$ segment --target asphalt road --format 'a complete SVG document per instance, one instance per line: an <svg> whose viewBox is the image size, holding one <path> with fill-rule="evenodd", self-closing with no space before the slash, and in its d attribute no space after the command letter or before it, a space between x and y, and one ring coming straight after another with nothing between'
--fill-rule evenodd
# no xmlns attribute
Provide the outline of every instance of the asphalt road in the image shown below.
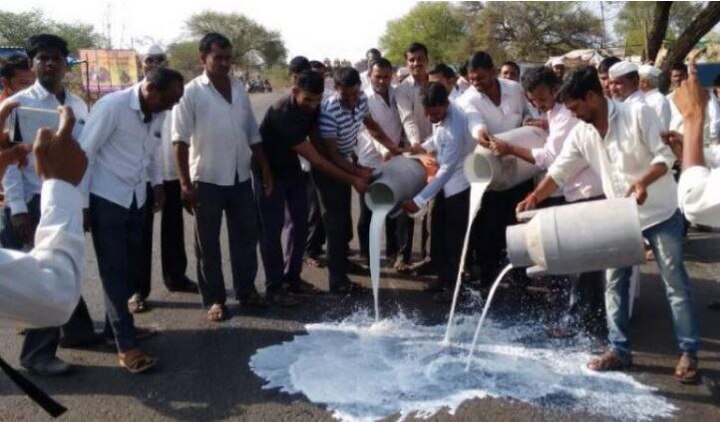
<svg viewBox="0 0 720 422"><path fill-rule="evenodd" d="M262 390L263 381L250 372L248 361L257 349L282 342L302 333L305 323L333 319L350 314L356 309L371 306L370 298L349 299L326 295L305 298L301 307L289 309L272 308L261 312L242 309L232 301L228 303L234 318L222 324L207 323L197 295L167 292L162 284L159 263L159 222L156 218L152 295L149 300L153 310L136 318L137 325L158 327L162 334L144 342L142 346L161 360L156 371L141 376L132 375L118 368L114 350L108 346L89 351L59 350L59 357L78 366L73 376L56 379L30 377L71 410L60 419L68 421L242 420L255 421L297 420L302 421L332 420L330 414L321 406L311 403L303 395L289 395L273 390ZM701 366L704 372L703 382L696 386L680 386L671 377L676 355L668 309L655 264L642 266L642 292L636 307L633 328L635 355L634 377L641 382L655 387L679 409L674 415L677 420L707 421L720 420L720 314L705 309L720 290L716 281L720 276L720 237L714 233L692 233L688 242L686 257L694 285L702 328ZM453 417L442 411L430 419L439 421L502 420L536 420L581 421L601 419L584 414L559 412L503 399L478 399L465 402ZM444 319L446 308L436 306L422 290L425 283L398 277L390 270L382 281L388 285L382 296L383 307L402 307L407 313L416 313L430 322ZM40 421L50 419L4 377L0 376L0 421ZM87 276L82 290L99 329L103 320L102 294L92 244L88 241ZM12 330L0 330L0 354L16 366L22 338ZM512 314L517 300L505 290L499 292L497 318ZM278 94L253 94L252 101L258 120ZM303 276L321 288L328 288L324 270L306 269ZM185 231L189 252L192 245L191 226L187 218ZM189 275L194 278L195 259L190 252ZM226 252L223 262L226 279L231 275ZM263 290L264 275L261 269L256 280L259 289ZM366 277L353 277L368 284ZM223 231L223 245L228 244Z"/></svg>

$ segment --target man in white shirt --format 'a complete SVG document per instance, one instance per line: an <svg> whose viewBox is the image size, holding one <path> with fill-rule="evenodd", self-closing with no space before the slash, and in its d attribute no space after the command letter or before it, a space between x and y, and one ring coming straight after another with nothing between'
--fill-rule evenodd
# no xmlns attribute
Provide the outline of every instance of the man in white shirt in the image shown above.
<svg viewBox="0 0 720 422"><path fill-rule="evenodd" d="M374 61L370 70L371 87L364 91L368 99L368 107L371 115L396 147L403 147L405 140L402 125L397 108L395 88L391 86L393 71L391 63L386 58L381 58ZM407 271L411 258L413 234L412 229L412 221L405 215L401 215L396 218L387 218L385 223L386 257L396 270L402 273ZM388 150L365 130L361 129L358 138L357 156L359 165L371 168L377 168L387 159L392 157ZM359 194L359 199L361 210L357 225L357 229L361 255L366 261L369 256L369 230L372 213L365 203L363 194Z"/></svg>
<svg viewBox="0 0 720 422"><path fill-rule="evenodd" d="M434 153L439 168L434 178L412 199L406 200L403 204L403 209L409 214L415 214L431 200L436 198L432 209L432 229L433 248L437 248L433 258L438 269L438 283L443 289L433 298L437 301L447 302L452 300L452 289L460 263L464 233L467 229L469 214L470 186L463 172L463 160L475 149L475 143L469 132L466 115L459 107L449 102L446 87L436 82L431 82L423 88L422 100L426 115L433 124L433 135L421 145L413 148L413 153Z"/></svg>
<svg viewBox="0 0 720 422"><path fill-rule="evenodd" d="M706 116L706 112L708 92L700 86L694 65L691 61L689 68L689 77L675 89L675 100L678 109L683 116L685 134L670 132L663 135L664 141L670 145L678 158L682 163L683 170L680 176L678 188L678 198L680 207L687 219L693 223L714 227L720 227L720 150L715 144L709 148L704 146L703 137L704 120Z"/></svg>
<svg viewBox="0 0 720 422"><path fill-rule="evenodd" d="M550 65L551 68L556 75L561 81L564 79L566 68L563 55L552 59Z"/></svg>
<svg viewBox="0 0 720 422"><path fill-rule="evenodd" d="M637 65L626 61L622 61L615 64L608 70L608 74L610 81L610 90L613 99L617 101L643 105L647 106L643 92L639 88L639 75Z"/></svg>
<svg viewBox="0 0 720 422"><path fill-rule="evenodd" d="M610 87L610 83L609 70L612 66L621 61L618 57L612 56L605 58L599 63L597 68L598 74L603 91L604 95L609 98L613 97Z"/></svg>
<svg viewBox="0 0 720 422"><path fill-rule="evenodd" d="M517 82L520 82L520 68L516 62L510 61L506 61L501 65L499 77L503 79L510 80Z"/></svg>
<svg viewBox="0 0 720 422"><path fill-rule="evenodd" d="M376 48L372 48L367 51L365 55L366 59L366 63L367 69L360 73L361 84L361 88L364 92L371 87L370 75L372 66L373 63L382 57L382 53Z"/></svg>
<svg viewBox="0 0 720 422"><path fill-rule="evenodd" d="M561 151L569 133L579 121L555 98L561 82L549 67L537 67L527 71L522 80L525 93L532 103L543 115L548 127L548 134L546 142L542 147L532 149L510 144L494 138L489 148L498 156L513 155L545 170L551 166ZM584 328L587 332L598 335L603 332L605 326L603 293L604 280L602 271L581 274L571 278L570 300L568 312L556 327L548 331L551 336L562 337L574 334L578 327ZM562 196L548 198L540 205L544 207L562 205L570 203L602 199L603 193L600 179L590 167L582 169L562 187Z"/></svg>
<svg viewBox="0 0 720 422"><path fill-rule="evenodd" d="M66 89L63 82L67 67L66 60L68 53L66 41L54 35L42 34L28 38L26 50L36 76L36 82L29 88L20 92L6 100L27 107L54 110L63 104L71 108L75 117L74 134L76 139L81 132L87 116L87 107L83 100ZM71 371L72 367L55 356L59 345L66 347L86 346L102 340L94 332L93 324L85 302L81 299L73 316L63 327L51 327L28 330L24 340L20 358L21 365L29 370L38 374L51 376L67 374ZM3 179L6 205L1 240L4 247L20 250L32 247L34 234L40 219L40 206L44 200L41 195L42 183L36 172L35 164L32 157L28 157L28 164L23 168L13 165L8 168ZM12 114L5 125L15 129L15 141L22 141L20 128Z"/></svg>
<svg viewBox="0 0 720 422"><path fill-rule="evenodd" d="M603 94L595 69L589 68L573 72L560 90L559 98L576 117L583 121L574 127L560 155L550 168L548 174L534 191L516 207L518 212L533 208L588 165L600 176L606 198L634 196L639 204L639 216L643 235L654 251L671 309L676 336L681 356L674 375L681 383L697 382L698 321L694 311L690 282L683 260L683 219L677 208L676 185L669 171L676 158L660 138L660 120L648 107L610 101ZM589 369L599 371L623 369L632 363L631 347L629 337L629 282L633 267L606 270L607 284L605 296L610 349L587 364Z"/></svg>
<svg viewBox="0 0 720 422"><path fill-rule="evenodd" d="M659 79L663 72L654 66L646 64L639 66L638 71L640 79L639 88L644 94L646 103L653 109L660 118L663 130L668 130L671 118L671 112L669 103L666 97L658 90Z"/></svg>
<svg viewBox="0 0 720 422"><path fill-rule="evenodd" d="M421 98L422 88L429 82L428 68L429 58L427 46L413 41L405 51L405 64L411 74L397 85L396 96L398 109L405 133L410 146L421 145L432 133L432 125L424 113ZM415 270L420 274L434 271L431 257L432 251L427 249L430 237L429 226L429 218L426 213L421 222L421 232L420 255L422 261Z"/></svg>
<svg viewBox="0 0 720 422"><path fill-rule="evenodd" d="M181 183L181 194L187 210L195 214L199 286L204 306L209 308L207 315L209 320L217 322L226 320L230 316L225 305L226 295L221 262L220 231L223 213L226 213L233 283L236 299L246 306L268 306L255 289L254 281L257 273L257 248L258 230L254 195L268 195L272 190L272 176L261 146L261 138L248 96L241 83L230 76L232 57L232 45L226 37L217 33L208 33L200 40L200 54L205 71L186 85L184 97L173 111L173 142L175 147L176 161ZM262 171L262 184L253 189L251 178L251 163L253 159Z"/></svg>
<svg viewBox="0 0 720 422"><path fill-rule="evenodd" d="M148 181L152 186L156 207L161 207L164 199L162 187L162 171L163 163L161 141L164 112L171 109L183 95L183 78L176 70L157 68L147 73L143 81L129 88L107 95L95 104L79 142L88 156L89 164L83 187L89 209L89 221L105 296L106 312L106 336L114 335L117 348L120 365L132 373L144 372L154 366L155 360L137 347L136 340L152 334L152 330L136 328L127 304L140 274L141 248L148 193Z"/></svg>
<svg viewBox="0 0 720 422"><path fill-rule="evenodd" d="M438 82L444 86L448 92L448 97L450 102L453 102L462 95L458 88L456 86L457 79L455 71L449 66L443 63L437 63L428 73L430 82Z"/></svg>
<svg viewBox="0 0 720 422"><path fill-rule="evenodd" d="M707 104L705 108L705 113L703 137L706 144L716 143L720 136L720 107L714 99L708 96ZM684 134L684 118L674 101L674 91L667 95L671 112L671 118L669 127L669 131L673 131ZM684 81L688 80L688 66L681 62L671 65L671 85L675 90Z"/></svg>
<svg viewBox="0 0 720 422"><path fill-rule="evenodd" d="M174 156L172 152L171 131L172 118L171 111L163 112L162 141L162 168L164 201L162 205L161 236L161 263L163 280L167 289L172 292L183 292L198 293L198 286L186 277L187 259L185 248L182 204L180 198L179 181L175 169ZM153 228L154 230L154 214L160 210L155 204L152 186L148 185L146 213L143 234L140 273L128 305L130 312L141 313L150 310L146 300L151 291ZM141 57L141 63L143 75L154 69L167 67L168 61L164 50L158 45L150 45Z"/></svg>
<svg viewBox="0 0 720 422"><path fill-rule="evenodd" d="M480 51L473 54L468 60L468 75L472 86L455 103L466 112L469 128L474 139L481 145L488 147L492 136L521 126L524 118L527 114L527 100L520 84L511 80L499 79L491 56L487 52ZM516 223L514 211L515 205L533 188L533 180L502 192L492 191L485 192L480 210L474 220L468 261L476 275L485 283L491 283L497 275L504 260L505 238L505 229L507 225Z"/></svg>
<svg viewBox="0 0 720 422"><path fill-rule="evenodd" d="M0 326L13 328L58 326L67 322L78 304L84 267L85 240L82 222L82 196L76 186L80 183L87 165L85 154L71 135L75 120L71 110L68 106L60 108L61 118L57 134L44 129L36 138L32 146L35 164L42 182L41 218L35 233L34 249L27 253L5 249L0 250ZM0 152L0 178L4 173L7 165L21 163L26 160L31 149L30 145L24 144Z"/></svg>

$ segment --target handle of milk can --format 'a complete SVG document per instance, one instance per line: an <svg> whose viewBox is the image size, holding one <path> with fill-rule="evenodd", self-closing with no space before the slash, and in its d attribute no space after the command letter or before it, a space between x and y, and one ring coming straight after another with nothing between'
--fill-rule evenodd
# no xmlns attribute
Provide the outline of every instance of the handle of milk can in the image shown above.
<svg viewBox="0 0 720 422"><path fill-rule="evenodd" d="M547 275L546 272L546 268L544 268L538 265L534 265L536 266L528 267L526 270L526 274L531 278L535 278Z"/></svg>
<svg viewBox="0 0 720 422"><path fill-rule="evenodd" d="M526 222L533 218L539 211L540 210L527 210L529 211L524 211L517 214L517 218L518 222Z"/></svg>

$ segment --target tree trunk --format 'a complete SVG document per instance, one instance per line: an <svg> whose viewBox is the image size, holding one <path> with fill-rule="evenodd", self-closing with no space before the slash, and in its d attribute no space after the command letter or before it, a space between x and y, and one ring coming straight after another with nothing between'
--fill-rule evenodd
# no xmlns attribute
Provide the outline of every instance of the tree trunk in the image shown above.
<svg viewBox="0 0 720 422"><path fill-rule="evenodd" d="M653 25L647 38L647 60L654 62L663 42L668 27L670 10L673 2L669 1L657 1L655 7L653 18Z"/></svg>
<svg viewBox="0 0 720 422"><path fill-rule="evenodd" d="M679 37L669 50L667 55L662 65L663 72L663 76L661 80L661 90L666 91L669 86L669 70L673 63L682 62L704 35L706 35L720 20L720 2L711 0Z"/></svg>

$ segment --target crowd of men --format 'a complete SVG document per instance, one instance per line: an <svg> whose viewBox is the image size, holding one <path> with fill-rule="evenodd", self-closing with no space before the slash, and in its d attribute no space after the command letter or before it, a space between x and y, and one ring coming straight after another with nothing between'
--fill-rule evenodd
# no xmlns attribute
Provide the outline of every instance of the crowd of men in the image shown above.
<svg viewBox="0 0 720 422"><path fill-rule="evenodd" d="M63 195L82 198L82 224L92 237L105 298L105 332L95 333L85 302L80 298L66 324L47 328L47 317L30 316L20 359L24 368L42 375L65 375L72 367L55 356L58 346L75 347L108 341L117 348L119 364L134 374L153 368L158 360L141 349L137 340L156 334L154 330L135 326L133 314L149 311L153 216L160 211L162 276L168 291L199 293L209 321L220 322L230 318L222 269L220 230L225 215L234 297L244 307L297 306L302 295L320 293L315 284L301 279L302 265L326 265L330 293L343 295L366 292L348 276L367 271L370 211L362 199L375 169L398 154L418 155L428 170L428 184L414 197L401 204L404 214L386 221L386 262L399 273L437 276L428 288L439 303L448 303L459 268L464 232L472 224L472 238L467 268L468 278L487 284L505 263L505 228L516 221L516 212L534 208L633 195L637 199L643 235L655 257L666 291L681 356L674 376L684 384L698 381L698 323L683 257L684 218L678 206L678 189L672 170L680 160L694 179L681 183L680 196L690 218L706 224L718 213L711 207L719 202L704 186L713 175L705 165L702 144L718 137L720 126L717 100L698 88L694 74L682 63L672 65L673 93L666 97L657 91L661 70L608 57L597 66L568 71L560 60L525 71L520 84L521 68L512 61L496 67L489 53L477 51L458 69L432 61L427 47L417 42L408 46L401 72L376 49L367 51L368 69L361 73L350 67L334 68L331 88L327 88L324 64L299 56L290 60L290 87L257 123L244 85L232 76L232 45L224 35L209 32L198 43L204 73L186 83L180 73L168 68L166 53L155 47L142 57L144 79L130 88L103 96L91 109L64 85L68 52L65 40L45 33L28 39L27 56L10 58L0 72L5 90L0 105L0 131L4 143L22 143L15 108L61 109L62 123L58 136L66 145L76 139L88 162L81 180L62 179L80 189ZM573 335L579 328L608 338L609 349L587 365L592 371L617 370L631 365L629 284L632 267L571 276L569 322L547 332L553 336ZM5 201L0 238L3 248L35 251L49 235L43 223L53 201L40 161L15 147L23 162L9 165L3 179ZM531 180L506 191L487 191L475 221L469 219L470 185L462 170L463 159L478 146L535 164L548 173L538 184ZM547 142L532 150L504 142L495 136L526 124L547 130ZM187 277L183 209L193 216L198 283ZM356 229L360 247L359 260L351 260L349 245L354 234L351 209L353 188L358 193L361 210ZM83 254L57 241L75 278L82 278ZM265 275L265 295L259 294L255 286L258 242ZM413 235L417 223L422 237L418 254L413 254ZM80 230L77 220L61 231ZM30 272L13 276L25 279L39 276Z"/></svg>

